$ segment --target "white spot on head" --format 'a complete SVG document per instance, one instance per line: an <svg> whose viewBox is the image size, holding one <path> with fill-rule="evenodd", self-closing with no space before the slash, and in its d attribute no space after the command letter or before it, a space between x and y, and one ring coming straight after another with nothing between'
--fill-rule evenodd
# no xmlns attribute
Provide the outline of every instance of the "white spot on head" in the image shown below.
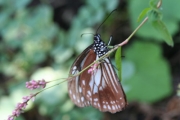
<svg viewBox="0 0 180 120"><path fill-rule="evenodd" d="M122 97L119 98L122 99Z"/></svg>
<svg viewBox="0 0 180 120"><path fill-rule="evenodd" d="M81 101L84 102L84 97L81 97Z"/></svg>
<svg viewBox="0 0 180 120"><path fill-rule="evenodd" d="M103 108L106 109L106 105L103 105Z"/></svg>
<svg viewBox="0 0 180 120"><path fill-rule="evenodd" d="M98 101L98 98L94 98L94 101Z"/></svg>
<svg viewBox="0 0 180 120"><path fill-rule="evenodd" d="M125 103L120 103L123 105Z"/></svg>

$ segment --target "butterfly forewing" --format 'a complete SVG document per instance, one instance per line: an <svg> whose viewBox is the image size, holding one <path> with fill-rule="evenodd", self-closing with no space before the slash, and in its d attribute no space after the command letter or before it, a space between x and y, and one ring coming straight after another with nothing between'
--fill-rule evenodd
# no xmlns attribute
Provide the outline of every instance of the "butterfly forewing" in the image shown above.
<svg viewBox="0 0 180 120"><path fill-rule="evenodd" d="M84 90L82 87L83 86L85 81L80 80L80 75L78 76L73 77L69 80L68 85L68 89L69 95L71 99L77 106L82 107L89 106L90 104L88 100L87 101L83 94ZM88 57L89 56L85 56L89 53L91 47L93 46L89 46L88 48L84 50L81 54L75 61L72 66L70 70L70 75L74 75L81 71L84 64Z"/></svg>
<svg viewBox="0 0 180 120"><path fill-rule="evenodd" d="M124 108L125 108L127 104L126 97L123 90L119 80L116 74L111 62L109 58L104 58L103 60L99 61L99 63L97 67L93 73L88 73L88 69L84 71L79 75L74 77L70 80L68 82L68 88L70 97L75 104L80 107L91 105L96 108L103 112L107 111L113 113L120 111ZM104 44L102 40L101 42L100 36L95 36L96 41L96 45L94 44L91 45L86 49L81 54L75 61L72 66L70 72L71 76L76 74L88 66L100 57L98 54L102 55L106 53L108 51L106 46ZM98 43L99 41L102 46L103 44L102 48Z"/></svg>

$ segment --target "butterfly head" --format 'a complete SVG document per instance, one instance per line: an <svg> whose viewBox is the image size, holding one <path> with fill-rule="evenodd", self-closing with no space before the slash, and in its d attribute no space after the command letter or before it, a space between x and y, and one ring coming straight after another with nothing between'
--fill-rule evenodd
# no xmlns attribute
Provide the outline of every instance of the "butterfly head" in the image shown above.
<svg viewBox="0 0 180 120"><path fill-rule="evenodd" d="M96 54L97 55L100 57L106 54L108 51L107 45L101 40L101 38L100 34L95 34L94 36L94 40L93 47L94 51Z"/></svg>

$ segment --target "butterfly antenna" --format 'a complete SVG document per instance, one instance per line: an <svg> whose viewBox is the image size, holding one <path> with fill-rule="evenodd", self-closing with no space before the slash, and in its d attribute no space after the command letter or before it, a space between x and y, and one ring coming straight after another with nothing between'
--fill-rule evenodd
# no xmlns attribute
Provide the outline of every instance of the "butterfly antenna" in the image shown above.
<svg viewBox="0 0 180 120"><path fill-rule="evenodd" d="M112 40L112 35L111 35L109 40L108 45L109 46Z"/></svg>
<svg viewBox="0 0 180 120"><path fill-rule="evenodd" d="M80 35L82 36L81 37L85 34L90 34L95 35L92 33L84 33Z"/></svg>
<svg viewBox="0 0 180 120"><path fill-rule="evenodd" d="M116 9L112 11L104 20L97 29L96 32L97 33L99 29L109 17L113 12L117 10L118 9Z"/></svg>

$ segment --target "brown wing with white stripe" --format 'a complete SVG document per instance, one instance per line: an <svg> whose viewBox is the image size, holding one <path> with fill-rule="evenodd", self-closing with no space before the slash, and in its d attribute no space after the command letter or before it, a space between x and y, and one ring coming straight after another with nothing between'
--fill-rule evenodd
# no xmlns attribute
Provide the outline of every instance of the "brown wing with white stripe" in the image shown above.
<svg viewBox="0 0 180 120"><path fill-rule="evenodd" d="M68 89L69 95L71 99L77 106L82 107L89 106L90 104L90 103L85 97L83 93L85 93L86 87L88 84L85 83L87 82L86 78L91 78L90 74L84 75L87 77L83 78L82 76L86 73L88 72L86 71L84 71L81 75L74 77L70 80L68 82ZM91 50L92 46L91 44L90 46L83 51L75 61L72 66L70 71L70 75L74 75L81 71L83 69L90 64L97 58L95 56L94 59L92 54L89 54Z"/></svg>
<svg viewBox="0 0 180 120"><path fill-rule="evenodd" d="M127 104L125 95L121 85L120 86L119 80L111 63L109 59L110 58L105 58L103 62L101 62L96 70L93 74L88 73L88 70L86 70L78 76L77 76L73 78L68 83L68 88L70 97L72 100L77 106L82 107L87 106L91 104L93 107L97 108L101 111L105 112L106 111L113 113L120 111L124 108L125 108ZM75 61L71 69L70 74L74 74L73 75L77 73L86 67L97 59L99 58L91 48L93 46L89 46Z"/></svg>
<svg viewBox="0 0 180 120"><path fill-rule="evenodd" d="M118 78L112 65L109 59L110 58L105 58L103 62L101 62L97 70L91 78L89 85L91 88L92 95L91 96L89 99L87 97L86 99L91 101L92 106L99 109L99 110L104 112L107 111L112 112L110 113L115 113L122 110L122 109L126 107L127 104L126 97L123 90Z"/></svg>

